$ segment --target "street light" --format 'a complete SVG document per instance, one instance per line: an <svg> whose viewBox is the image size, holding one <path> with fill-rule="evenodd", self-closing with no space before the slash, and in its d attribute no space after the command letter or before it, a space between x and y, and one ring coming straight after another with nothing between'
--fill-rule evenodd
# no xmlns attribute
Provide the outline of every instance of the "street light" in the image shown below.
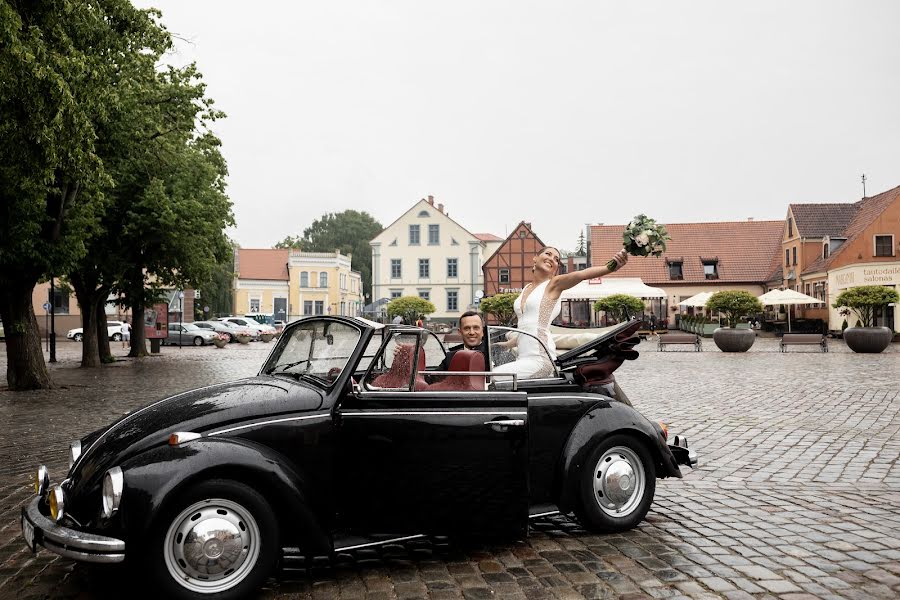
<svg viewBox="0 0 900 600"><path fill-rule="evenodd" d="M179 306L179 349L181 350L183 347L182 339L183 327L183 304L184 294L183 290L178 292Z"/></svg>

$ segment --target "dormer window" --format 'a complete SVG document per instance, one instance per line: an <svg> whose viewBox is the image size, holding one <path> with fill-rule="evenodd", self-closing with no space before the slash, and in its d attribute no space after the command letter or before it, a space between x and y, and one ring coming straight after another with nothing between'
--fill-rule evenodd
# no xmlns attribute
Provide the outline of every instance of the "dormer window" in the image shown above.
<svg viewBox="0 0 900 600"><path fill-rule="evenodd" d="M714 280L719 279L717 264L718 264L717 259L701 259L703 266L705 279L710 280Z"/></svg>
<svg viewBox="0 0 900 600"><path fill-rule="evenodd" d="M683 261L669 261L668 266L670 279L675 280L683 280Z"/></svg>
<svg viewBox="0 0 900 600"><path fill-rule="evenodd" d="M418 218L428 218L430 217L430 213L426 210L421 210L418 214Z"/></svg>
<svg viewBox="0 0 900 600"><path fill-rule="evenodd" d="M830 244L826 241L823 245L822 253L822 257L827 259L829 257L830 253L829 248L830 248Z"/></svg>

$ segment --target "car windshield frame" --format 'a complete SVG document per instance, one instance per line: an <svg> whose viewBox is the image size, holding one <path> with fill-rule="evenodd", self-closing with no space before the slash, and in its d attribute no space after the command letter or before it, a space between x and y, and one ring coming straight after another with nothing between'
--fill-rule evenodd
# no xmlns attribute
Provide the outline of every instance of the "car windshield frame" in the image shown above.
<svg viewBox="0 0 900 600"><path fill-rule="evenodd" d="M358 353L360 343L366 333L362 327L351 321L320 317L294 324L282 334L260 371L263 375L288 375L298 379L303 377L324 388L332 387L340 374L346 370ZM317 364L329 366L325 369L312 369ZM314 354L328 348L332 349L318 355ZM285 351L289 351L294 355L287 357ZM308 348L304 348L308 342Z"/></svg>
<svg viewBox="0 0 900 600"><path fill-rule="evenodd" d="M538 343L543 349L554 370L554 375L549 379L554 379L560 377L559 369L556 358L553 357L548 348L537 336L517 328L495 325L488 325L485 329L485 334L487 341L488 360L491 371L501 368L505 364L513 361L508 361L501 364L495 364L495 353L497 342L493 342L493 333L511 333L528 336ZM519 383L530 380L527 378L518 378Z"/></svg>

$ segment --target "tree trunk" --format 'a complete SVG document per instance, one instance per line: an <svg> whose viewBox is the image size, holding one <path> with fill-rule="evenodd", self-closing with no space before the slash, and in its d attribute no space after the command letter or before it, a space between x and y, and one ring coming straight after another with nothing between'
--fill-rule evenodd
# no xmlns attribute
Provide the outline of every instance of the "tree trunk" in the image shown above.
<svg viewBox="0 0 900 600"><path fill-rule="evenodd" d="M132 325L131 332L131 347L128 357L139 357L148 356L148 353L145 342L144 321L144 308L142 300L144 294L133 294L131 300Z"/></svg>
<svg viewBox="0 0 900 600"><path fill-rule="evenodd" d="M107 321L105 310L107 294L104 290L99 290L100 297L95 299L93 310L95 316L97 337L98 341L98 355L100 362L106 364L116 361L111 352Z"/></svg>
<svg viewBox="0 0 900 600"><path fill-rule="evenodd" d="M82 355L81 368L95 368L101 365L100 358L98 354L98 338L95 313L93 309L96 302L93 286L85 285L75 277L71 279L81 311L82 325Z"/></svg>
<svg viewBox="0 0 900 600"><path fill-rule="evenodd" d="M7 352L7 379L9 387L12 391L19 391L39 389L49 389L52 385L42 351L39 330L32 303L33 292L36 281L8 280L0 288L0 318L3 322L5 331Z"/></svg>

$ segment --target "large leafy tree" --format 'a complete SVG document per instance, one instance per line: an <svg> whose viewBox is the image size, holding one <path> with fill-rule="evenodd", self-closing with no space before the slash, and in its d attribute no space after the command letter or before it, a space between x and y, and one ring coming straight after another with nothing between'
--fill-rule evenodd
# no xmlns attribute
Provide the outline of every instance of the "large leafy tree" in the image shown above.
<svg viewBox="0 0 900 600"><path fill-rule="evenodd" d="M893 289L882 286L860 286L845 290L839 294L833 305L834 308L848 308L854 312L858 318L859 326L864 327L871 327L874 321L875 309L894 303L900 302L900 295Z"/></svg>
<svg viewBox="0 0 900 600"><path fill-rule="evenodd" d="M724 290L711 295L704 307L713 314L718 313L724 314L728 327L732 328L736 327L738 322L747 316L762 312L763 307L758 298L743 290Z"/></svg>
<svg viewBox="0 0 900 600"><path fill-rule="evenodd" d="M644 304L641 299L631 295L625 294L614 294L596 301L593 306L595 311L602 311L616 319L616 321L620 322L628 319L632 316L642 312L644 308Z"/></svg>
<svg viewBox="0 0 900 600"><path fill-rule="evenodd" d="M101 212L101 193L81 193L85 190L100 190L110 179L96 150L97 125L119 101L117 73L125 57L164 47L166 37L154 19L155 12L138 10L127 0L97 0L89 3L77 0L35 1L0 0L0 315L5 325L8 363L7 380L11 390L46 388L51 384L43 359L32 302L33 288L40 279L67 272L86 252L84 237Z"/></svg>
<svg viewBox="0 0 900 600"><path fill-rule="evenodd" d="M327 213L304 230L302 237L289 236L275 245L276 248L296 248L304 251L319 252L333 252L338 249L344 254L352 254L351 267L361 273L363 290L371 290L371 247L368 243L382 231L383 226L365 211L347 210L339 213Z"/></svg>
<svg viewBox="0 0 900 600"><path fill-rule="evenodd" d="M386 305L386 310L389 317L401 316L407 324L413 324L419 317L434 313L436 309L433 303L420 297L412 296L404 296L392 300Z"/></svg>
<svg viewBox="0 0 900 600"><path fill-rule="evenodd" d="M520 293L502 293L481 299L479 307L484 314L493 315L496 319L499 325L510 326L515 322L516 318L514 307L514 302Z"/></svg>

